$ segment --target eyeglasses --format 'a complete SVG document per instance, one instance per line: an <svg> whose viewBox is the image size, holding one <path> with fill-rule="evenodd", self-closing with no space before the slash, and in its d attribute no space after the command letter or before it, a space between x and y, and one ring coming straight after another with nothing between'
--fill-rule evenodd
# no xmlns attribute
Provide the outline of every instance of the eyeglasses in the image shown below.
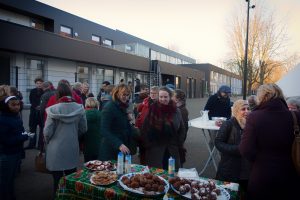
<svg viewBox="0 0 300 200"><path fill-rule="evenodd" d="M245 110L249 111L251 109L249 107L245 107L240 110L242 111L247 111Z"/></svg>

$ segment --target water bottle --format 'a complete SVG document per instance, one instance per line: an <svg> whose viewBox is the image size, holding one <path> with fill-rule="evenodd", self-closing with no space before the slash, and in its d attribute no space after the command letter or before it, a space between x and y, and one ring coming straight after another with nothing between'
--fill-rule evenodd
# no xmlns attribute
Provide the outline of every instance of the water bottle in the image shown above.
<svg viewBox="0 0 300 200"><path fill-rule="evenodd" d="M123 174L124 170L123 172L124 168L124 154L121 152L118 153L117 168L117 174Z"/></svg>
<svg viewBox="0 0 300 200"><path fill-rule="evenodd" d="M168 173L169 177L174 177L175 173L175 159L171 157L170 157L168 161Z"/></svg>
<svg viewBox="0 0 300 200"><path fill-rule="evenodd" d="M128 153L125 157L125 173L131 173L131 155L129 154Z"/></svg>

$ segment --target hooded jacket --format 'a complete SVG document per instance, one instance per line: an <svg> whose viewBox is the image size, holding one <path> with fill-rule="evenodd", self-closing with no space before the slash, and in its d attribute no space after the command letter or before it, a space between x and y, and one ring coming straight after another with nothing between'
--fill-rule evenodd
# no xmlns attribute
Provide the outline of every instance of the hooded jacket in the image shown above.
<svg viewBox="0 0 300 200"><path fill-rule="evenodd" d="M68 103L59 103L50 107L46 109L47 114L47 118L45 123L44 134L45 139L46 143L46 166L48 170L53 171L60 171L65 170L72 169L77 167L79 163L79 142L78 140L79 136L87 131L87 122L85 112L83 106L74 102Z"/></svg>

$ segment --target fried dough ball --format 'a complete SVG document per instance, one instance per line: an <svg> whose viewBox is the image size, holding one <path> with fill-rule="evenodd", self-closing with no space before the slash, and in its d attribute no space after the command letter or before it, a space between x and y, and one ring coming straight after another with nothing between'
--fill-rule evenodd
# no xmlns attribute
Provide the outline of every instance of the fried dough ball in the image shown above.
<svg viewBox="0 0 300 200"><path fill-rule="evenodd" d="M130 187L133 188L138 188L139 186L138 182L134 181L132 183L131 181Z"/></svg>
<svg viewBox="0 0 300 200"><path fill-rule="evenodd" d="M131 183L129 179L124 179L126 180L122 181L126 186L130 186Z"/></svg>
<svg viewBox="0 0 300 200"><path fill-rule="evenodd" d="M159 188L158 184L152 184L152 190L156 192L158 191L158 186Z"/></svg>
<svg viewBox="0 0 300 200"><path fill-rule="evenodd" d="M123 183L125 180L129 180L129 178L127 176L123 176L121 180Z"/></svg>
<svg viewBox="0 0 300 200"><path fill-rule="evenodd" d="M180 185L181 187L180 181L176 182L173 184L173 187L177 190L179 190Z"/></svg>
<svg viewBox="0 0 300 200"><path fill-rule="evenodd" d="M151 191L151 185L150 184L146 184L145 187L146 192L147 191Z"/></svg>
<svg viewBox="0 0 300 200"><path fill-rule="evenodd" d="M158 192L162 193L163 191L164 193L165 187L162 185L160 185L158 188Z"/></svg>

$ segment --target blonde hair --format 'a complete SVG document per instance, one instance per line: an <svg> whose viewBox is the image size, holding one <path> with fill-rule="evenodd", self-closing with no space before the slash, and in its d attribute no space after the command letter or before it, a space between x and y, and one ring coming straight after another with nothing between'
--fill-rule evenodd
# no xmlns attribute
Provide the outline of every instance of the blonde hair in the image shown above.
<svg viewBox="0 0 300 200"><path fill-rule="evenodd" d="M85 107L88 108L98 108L99 107L99 103L97 99L94 97L88 97L85 102Z"/></svg>
<svg viewBox="0 0 300 200"><path fill-rule="evenodd" d="M285 98L281 89L278 85L270 83L271 84L265 84L260 86L257 91L257 104L259 105L266 102L270 101L271 99L275 99L279 98L283 100L285 100Z"/></svg>
<svg viewBox="0 0 300 200"><path fill-rule="evenodd" d="M5 100L3 99L7 96L10 96L10 86L8 85L0 85L0 100Z"/></svg>
<svg viewBox="0 0 300 200"><path fill-rule="evenodd" d="M236 100L233 105L232 108L232 116L235 116L233 117L237 118L240 116L238 115L240 111L243 107L244 106L249 106L248 101L246 100L238 99L240 100Z"/></svg>
<svg viewBox="0 0 300 200"><path fill-rule="evenodd" d="M117 86L113 88L112 93L112 100L114 101L119 100L118 95L119 93L123 93L127 92L129 95L131 92L131 90L129 86L125 84L121 84L117 85Z"/></svg>

